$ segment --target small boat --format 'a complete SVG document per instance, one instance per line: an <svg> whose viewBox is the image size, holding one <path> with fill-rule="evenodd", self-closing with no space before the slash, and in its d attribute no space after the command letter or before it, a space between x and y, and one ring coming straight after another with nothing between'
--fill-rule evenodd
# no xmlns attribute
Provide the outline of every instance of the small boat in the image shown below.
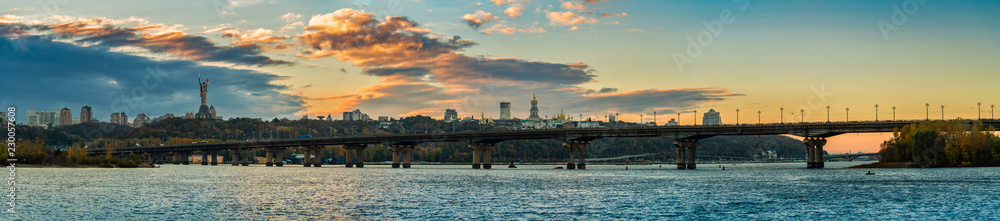
<svg viewBox="0 0 1000 221"><path fill-rule="evenodd" d="M556 167L553 169L565 169L562 167Z"/></svg>
<svg viewBox="0 0 1000 221"><path fill-rule="evenodd" d="M869 171L864 175L873 175L876 173L874 173L870 171Z"/></svg>
<svg viewBox="0 0 1000 221"><path fill-rule="evenodd" d="M511 162L508 167L509 168L518 168L512 163L514 162Z"/></svg>

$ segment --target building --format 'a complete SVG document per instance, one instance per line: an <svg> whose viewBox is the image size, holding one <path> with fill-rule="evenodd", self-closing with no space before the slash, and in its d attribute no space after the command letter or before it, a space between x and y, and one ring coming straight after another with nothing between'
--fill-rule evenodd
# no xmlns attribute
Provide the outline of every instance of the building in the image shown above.
<svg viewBox="0 0 1000 221"><path fill-rule="evenodd" d="M215 119L214 106L211 109L207 104L207 87L209 83L209 79L206 77L206 81L202 82L200 76L200 71L198 81L200 88L201 104L198 111L194 116L198 119Z"/></svg>
<svg viewBox="0 0 1000 221"><path fill-rule="evenodd" d="M616 116L615 114L612 114L608 115L608 120L609 118L608 122L616 122L617 118L616 120Z"/></svg>
<svg viewBox="0 0 1000 221"><path fill-rule="evenodd" d="M80 114L80 122L83 123L89 122L93 122L95 121L93 115L92 108L88 105L86 105L82 107Z"/></svg>
<svg viewBox="0 0 1000 221"><path fill-rule="evenodd" d="M71 125L73 122L71 111L68 107L64 107L64 109L60 110L60 125Z"/></svg>
<svg viewBox="0 0 1000 221"><path fill-rule="evenodd" d="M538 102L534 94L533 97L531 101L530 115L528 118L528 120L535 121L540 121L541 119L538 115L538 110L537 106Z"/></svg>
<svg viewBox="0 0 1000 221"><path fill-rule="evenodd" d="M387 116L379 116L378 119L378 121L385 122L389 121L389 117Z"/></svg>
<svg viewBox="0 0 1000 221"><path fill-rule="evenodd" d="M447 122L458 120L458 115L456 110L454 109L446 109L443 120Z"/></svg>
<svg viewBox="0 0 1000 221"><path fill-rule="evenodd" d="M721 116L720 118L720 113L715 111L714 109L710 109L710 111L705 113L703 119L702 124L705 125L722 125Z"/></svg>
<svg viewBox="0 0 1000 221"><path fill-rule="evenodd" d="M370 119L367 114L363 114L359 109L355 109L354 111L348 112L343 112L343 120L364 121L370 120Z"/></svg>
<svg viewBox="0 0 1000 221"><path fill-rule="evenodd" d="M511 119L511 111L510 113L511 107L511 103L509 102L500 102L500 119L506 120Z"/></svg>
<svg viewBox="0 0 1000 221"><path fill-rule="evenodd" d="M188 119L193 119L195 118L195 114L191 112L188 112L185 114L185 118Z"/></svg>
<svg viewBox="0 0 1000 221"><path fill-rule="evenodd" d="M217 113L216 112L216 108L215 110L214 105L210 105L209 109L210 115L212 119L218 119Z"/></svg>
<svg viewBox="0 0 1000 221"><path fill-rule="evenodd" d="M671 119L670 121L665 124L665 126L678 126L679 124L679 122L675 119Z"/></svg>
<svg viewBox="0 0 1000 221"><path fill-rule="evenodd" d="M119 113L115 112L117 113L112 113L110 117L110 122L113 124L120 124L120 122L119 122L121 118L120 117L120 113Z"/></svg>
<svg viewBox="0 0 1000 221"><path fill-rule="evenodd" d="M146 124L147 124L151 121L149 117L145 114L143 113L141 113L137 115L133 122L133 126L136 127L141 127Z"/></svg>
<svg viewBox="0 0 1000 221"><path fill-rule="evenodd" d="M57 111L38 111L29 109L26 113L27 121L28 126L39 126L58 125L60 121L60 116Z"/></svg>

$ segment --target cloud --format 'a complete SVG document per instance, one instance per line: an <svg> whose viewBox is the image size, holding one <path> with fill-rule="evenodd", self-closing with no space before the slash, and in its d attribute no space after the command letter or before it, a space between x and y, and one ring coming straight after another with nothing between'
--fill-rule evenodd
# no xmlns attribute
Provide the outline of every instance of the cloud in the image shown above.
<svg viewBox="0 0 1000 221"><path fill-rule="evenodd" d="M290 22L292 21L300 18L304 16L303 15L290 12L280 16L280 18L284 19L286 22Z"/></svg>
<svg viewBox="0 0 1000 221"><path fill-rule="evenodd" d="M284 77L259 71L202 65L189 60L153 60L145 57L116 52L98 45L83 46L51 39L45 36L0 36L0 77L12 82L27 82L31 83L9 85L7 89L18 92L16 96L4 96L1 102L25 109L56 110L68 104L74 111L86 104L92 106L96 117L106 121L111 112L124 112L133 116L139 113L150 113L156 117L170 112L179 117L188 112L196 112L200 103L196 81L199 70L203 77L210 78L208 102L216 107L220 115L228 117L256 117L269 118L277 116L291 116L305 107L300 97L284 93L289 87L272 83ZM14 40L24 48L18 49L1 46L10 44ZM45 87L38 87L36 83L44 83ZM52 90L59 87L66 90Z"/></svg>
<svg viewBox="0 0 1000 221"><path fill-rule="evenodd" d="M504 14L511 18L519 18L522 14L523 16L523 8L519 5L515 5L517 6L511 6L504 10Z"/></svg>
<svg viewBox="0 0 1000 221"><path fill-rule="evenodd" d="M627 31L632 32L636 32L645 33L644 31L638 28L634 28L630 29L627 29Z"/></svg>
<svg viewBox="0 0 1000 221"><path fill-rule="evenodd" d="M588 89L579 85L597 82L596 71L583 62L567 63L555 63L514 58L495 58L462 54L461 50L477 43L457 37L448 38L434 37L430 30L422 28L405 17L390 17L385 21L377 20L373 14L349 9L343 9L330 14L313 16L307 28L308 32L298 37L303 44L311 47L301 55L312 58L333 57L363 68L363 74L381 78L380 83L364 88L358 92L319 97L339 103L335 111L345 111L359 108L372 113L396 113L400 116L419 114L437 116L447 107L455 108L464 113L495 112L496 104L501 101L526 102L532 93L538 94L540 99L546 99L542 112L563 109L577 113L605 111L608 107L622 112L645 109L685 108L705 102L717 101L735 95L726 93L724 89L705 88L664 90L656 89L623 92L615 88ZM483 32L510 34L516 32L545 32L533 25L529 30L515 29L499 22Z"/></svg>
<svg viewBox="0 0 1000 221"><path fill-rule="evenodd" d="M585 8L583 5L576 3L572 1L566 1L561 4L561 7L567 10L574 10L578 12L581 12L585 10Z"/></svg>
<svg viewBox="0 0 1000 221"><path fill-rule="evenodd" d="M475 29L479 29L482 25L484 23L497 19L497 17L492 15L492 13L481 11L483 10L478 10L473 14L464 14L463 19L466 23L466 24Z"/></svg>
<svg viewBox="0 0 1000 221"><path fill-rule="evenodd" d="M622 12L623 13L601 13L600 16L603 17L608 17L615 16L626 17L630 16L626 13Z"/></svg>
<svg viewBox="0 0 1000 221"><path fill-rule="evenodd" d="M550 23L553 25L562 26L566 26L579 24L584 23L596 23L597 21L596 19L585 17L587 16L578 15L574 12L550 12L545 16L550 19Z"/></svg>
<svg viewBox="0 0 1000 221"><path fill-rule="evenodd" d="M585 0L584 3L593 3L604 2L607 0Z"/></svg>
<svg viewBox="0 0 1000 221"><path fill-rule="evenodd" d="M490 0L491 2L497 6L501 6L505 4L512 3L516 2L518 0Z"/></svg>
<svg viewBox="0 0 1000 221"><path fill-rule="evenodd" d="M133 17L125 20L119 20L103 18L83 19L62 18L69 21L28 25L22 23L13 25L20 26L22 31L32 31L39 35L71 41L77 44L94 44L106 47L117 47L132 46L146 49L151 52L167 54L188 59L202 61L227 62L237 64L261 66L278 65L289 65L293 62L272 59L261 54L263 48L259 45L250 44L227 46L217 46L207 38L188 34L178 30L183 27L178 25L171 26L160 24L149 25L147 20Z"/></svg>

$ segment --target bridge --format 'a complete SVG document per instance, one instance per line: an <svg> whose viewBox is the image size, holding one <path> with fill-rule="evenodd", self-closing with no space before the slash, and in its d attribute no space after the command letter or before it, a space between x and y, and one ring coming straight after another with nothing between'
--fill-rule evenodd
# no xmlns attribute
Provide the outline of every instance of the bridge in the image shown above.
<svg viewBox="0 0 1000 221"><path fill-rule="evenodd" d="M700 140L716 136L772 135L792 135L802 137L807 151L807 168L824 168L823 148L827 142L826 138L849 133L878 133L891 132L896 128L919 123L924 121L907 120L909 121L874 121L852 122L799 123L677 126L655 126L612 128L590 128L515 130L385 135L327 138L310 138L241 142L199 143L144 147L123 147L106 150L98 149L88 150L89 155L111 154L116 155L143 154L153 157L173 157L172 162L188 164L187 156L198 151L214 165L218 164L216 155L220 151L229 151L234 166L238 164L238 157L242 157L242 165L248 165L248 152L252 149L266 149L266 166L282 166L282 156L286 148L300 147L304 149L304 166L321 166L318 155L321 147L333 145L341 145L345 148L346 167L364 167L360 157L363 150L369 145L384 144L392 151L392 168L411 168L410 155L415 145L430 142L467 142L473 154L472 169L490 169L492 162L491 154L497 143L509 140L548 139L561 140L568 153L566 169L586 169L585 151L591 141L603 138L618 137L665 137L674 139L674 145L678 150L677 169L696 169L696 153ZM989 120L983 119L984 126L1000 127L1000 120L993 119ZM960 120L969 129L975 121L971 120ZM207 160L202 160L203 165L209 164ZM317 156L315 160L311 160L311 155Z"/></svg>

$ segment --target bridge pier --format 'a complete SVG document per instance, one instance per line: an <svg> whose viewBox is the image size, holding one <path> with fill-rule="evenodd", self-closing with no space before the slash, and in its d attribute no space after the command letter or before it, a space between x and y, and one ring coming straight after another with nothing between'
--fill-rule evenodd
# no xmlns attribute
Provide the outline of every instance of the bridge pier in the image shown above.
<svg viewBox="0 0 1000 221"><path fill-rule="evenodd" d="M306 149L304 152L304 156L302 164L305 167L309 167L311 166L310 157L311 152L310 148L306 148Z"/></svg>
<svg viewBox="0 0 1000 221"><path fill-rule="evenodd" d="M323 148L324 147L315 147L310 149L313 153L314 158L313 162L313 166L316 167L321 167L322 165L322 160L321 155Z"/></svg>
<svg viewBox="0 0 1000 221"><path fill-rule="evenodd" d="M573 141L565 142L564 141L563 146L567 148L568 152L567 169L574 169L574 167L577 169L586 169L585 150L589 145L589 142ZM573 165L574 158L576 158L576 166Z"/></svg>
<svg viewBox="0 0 1000 221"><path fill-rule="evenodd" d="M180 165L181 162L180 159L179 153L171 153L172 157L172 163L175 165Z"/></svg>
<svg viewBox="0 0 1000 221"><path fill-rule="evenodd" d="M678 169L696 169L697 160L696 155L697 146L700 144L697 140L678 139L674 141L674 145L678 148Z"/></svg>
<svg viewBox="0 0 1000 221"><path fill-rule="evenodd" d="M347 144L342 146L345 151L346 163L346 167L350 167L355 166L359 168L363 168L364 166L363 159L362 150L366 148L368 144ZM356 161L352 164L353 157L356 157Z"/></svg>
<svg viewBox="0 0 1000 221"><path fill-rule="evenodd" d="M275 152L276 158L275 166L280 167L284 166L283 165L284 148L276 148Z"/></svg>
<svg viewBox="0 0 1000 221"><path fill-rule="evenodd" d="M211 151L211 160L210 164L214 166L219 164L217 163L219 163L217 159L218 157L218 151L216 150L212 150L214 151Z"/></svg>
<svg viewBox="0 0 1000 221"><path fill-rule="evenodd" d="M238 153L242 150L229 150L230 156L231 165L234 166L240 166L239 161L237 156L240 154Z"/></svg>
<svg viewBox="0 0 1000 221"><path fill-rule="evenodd" d="M242 156L242 166L249 166L249 150L245 149L242 149L239 151Z"/></svg>
<svg viewBox="0 0 1000 221"><path fill-rule="evenodd" d="M495 148L495 144L485 143L473 143L469 145L473 152L473 159L472 169L478 169L482 168L485 169L492 169L492 158L491 154Z"/></svg>
<svg viewBox="0 0 1000 221"><path fill-rule="evenodd" d="M209 161L209 153L207 152L202 152L202 156L201 165L207 165L209 164L208 159Z"/></svg>
<svg viewBox="0 0 1000 221"><path fill-rule="evenodd" d="M823 147L827 141L825 138L812 137L808 137L803 140L807 148L807 168L824 168Z"/></svg>
<svg viewBox="0 0 1000 221"><path fill-rule="evenodd" d="M274 165L273 162L273 153L271 149L265 149L266 154L266 158L265 165L270 167Z"/></svg>
<svg viewBox="0 0 1000 221"><path fill-rule="evenodd" d="M393 153L393 168L399 168L399 162L401 157L402 163L402 168L411 168L411 152L413 149L413 145L390 145L390 149Z"/></svg>
<svg viewBox="0 0 1000 221"><path fill-rule="evenodd" d="M182 161L182 165L189 165L190 161L191 152L181 152L182 156L181 155Z"/></svg>

